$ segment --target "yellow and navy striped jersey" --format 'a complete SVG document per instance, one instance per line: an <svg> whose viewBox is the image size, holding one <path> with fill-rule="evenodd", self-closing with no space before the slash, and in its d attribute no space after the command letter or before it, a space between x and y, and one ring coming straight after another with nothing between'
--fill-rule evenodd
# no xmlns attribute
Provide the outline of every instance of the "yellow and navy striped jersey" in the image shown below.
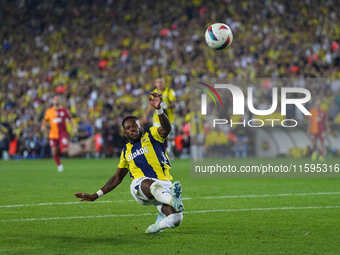
<svg viewBox="0 0 340 255"><path fill-rule="evenodd" d="M138 142L133 143L127 142L121 152L120 161L117 168L126 168L129 170L130 176L134 179L142 177L148 177L155 178L161 180L172 180L172 176L170 174L170 163L166 152L165 145L165 141L167 140L159 135L158 128L154 126L148 129L147 129Z"/></svg>
<svg viewBox="0 0 340 255"><path fill-rule="evenodd" d="M176 97L175 93L173 89L167 87L164 90L161 94L162 96L162 100L168 107L166 110L166 113L171 124L172 123L174 122L174 109L169 107L169 106L171 103L176 101ZM154 126L159 126L160 124L159 118L156 112L154 112L153 119L153 123L157 125ZM161 92L157 89L154 89L153 92L159 93Z"/></svg>

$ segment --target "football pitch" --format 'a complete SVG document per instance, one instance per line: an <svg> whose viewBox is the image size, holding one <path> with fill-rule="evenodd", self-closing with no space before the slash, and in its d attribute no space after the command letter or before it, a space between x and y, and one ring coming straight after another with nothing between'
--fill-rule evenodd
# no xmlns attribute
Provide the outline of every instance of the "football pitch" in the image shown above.
<svg viewBox="0 0 340 255"><path fill-rule="evenodd" d="M66 170L62 173L58 173L52 160L12 161L0 161L0 254L18 254L22 255L37 254L43 255L50 254L66 255L73 254L96 254L100 255L113 254L340 254L340 178L307 178L285 179L255 178L251 179L203 178L194 178L190 176L190 160L176 160L173 164L172 173L174 179L182 181L185 210L183 224L178 228L151 235L144 234L145 229L156 220L156 207L142 206L133 201L129 191L129 178L127 177L117 189L94 202L81 202L72 195L78 192L96 192L114 174L118 160L107 159L101 160L71 159L62 161ZM265 160L290 162L291 159ZM230 159L234 164L236 159Z"/></svg>

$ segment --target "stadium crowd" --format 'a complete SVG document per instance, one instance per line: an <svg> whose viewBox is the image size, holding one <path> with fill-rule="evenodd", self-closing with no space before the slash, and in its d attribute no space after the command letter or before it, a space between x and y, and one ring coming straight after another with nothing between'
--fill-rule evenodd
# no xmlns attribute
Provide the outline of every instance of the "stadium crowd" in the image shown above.
<svg viewBox="0 0 340 255"><path fill-rule="evenodd" d="M329 111L331 122L340 123L340 14L334 7L336 0L316 1L312 0L294 1L265 0L259 1L206 1L200 0L178 1L140 1L136 0L116 1L111 0L81 1L54 0L50 1L17 0L13 1L2 1L0 5L1 42L0 63L0 120L3 125L0 132L1 150L8 150L10 146L9 134L17 138L16 149L9 154L18 157L44 157L48 155L48 143L40 129L44 112L49 106L53 95L60 94L78 126L78 132L72 129L72 139L79 139L79 134L86 132L88 136L100 134L102 138L100 153L108 156L117 155L122 142L120 136L120 122L125 115L132 114L142 117L147 104L146 92L152 90L154 78L164 77L167 85L175 90L177 101L175 110L179 153L187 147L192 112L188 107L194 80L225 79L242 79L251 84L263 77L274 79L284 78L293 84L310 88L313 94L322 96L323 106ZM230 49L216 52L208 48L204 41L204 31L207 25L215 20L231 25L234 35L234 43ZM270 97L271 82L262 81L259 103ZM310 87L305 77L314 78L325 77L319 85Z"/></svg>

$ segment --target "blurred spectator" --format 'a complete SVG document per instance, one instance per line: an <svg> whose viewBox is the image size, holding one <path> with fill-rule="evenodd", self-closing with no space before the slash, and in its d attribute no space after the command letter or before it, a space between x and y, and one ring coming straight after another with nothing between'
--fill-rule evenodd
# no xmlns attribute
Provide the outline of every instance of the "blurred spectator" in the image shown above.
<svg viewBox="0 0 340 255"><path fill-rule="evenodd" d="M248 140L247 131L245 128L238 126L233 132L235 136L234 143L234 147L235 157L242 158L240 157L244 158L248 156Z"/></svg>
<svg viewBox="0 0 340 255"><path fill-rule="evenodd" d="M110 157L115 156L117 157L120 156L120 153L123 146L124 140L122 136L120 134L120 124L116 121L109 121L104 123L103 131L102 132L103 146L103 150L106 157Z"/></svg>
<svg viewBox="0 0 340 255"><path fill-rule="evenodd" d="M88 138L92 136L93 136L94 130L93 132L93 128L89 121L84 119L85 120L81 120L78 124L78 138L79 140L83 140Z"/></svg>
<svg viewBox="0 0 340 255"><path fill-rule="evenodd" d="M8 156L15 154L16 150L16 140L17 140L13 132L12 128L9 123L3 122L0 126L0 158L7 159L10 157Z"/></svg>

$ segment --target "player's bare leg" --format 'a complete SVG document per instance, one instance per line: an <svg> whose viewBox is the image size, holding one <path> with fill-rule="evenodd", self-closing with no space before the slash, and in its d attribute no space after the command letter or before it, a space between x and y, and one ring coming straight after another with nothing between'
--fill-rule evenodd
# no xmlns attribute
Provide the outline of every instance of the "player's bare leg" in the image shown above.
<svg viewBox="0 0 340 255"><path fill-rule="evenodd" d="M181 198L181 186L179 182L175 182L172 187L172 191L171 194L158 183L151 179L145 179L141 184L141 188L144 195L151 199L154 199L163 204L160 206L160 214L157 218L156 223L151 225L147 228L146 233L155 233L160 231L166 228L173 228L179 226L183 220L183 216L182 212L184 208Z"/></svg>

